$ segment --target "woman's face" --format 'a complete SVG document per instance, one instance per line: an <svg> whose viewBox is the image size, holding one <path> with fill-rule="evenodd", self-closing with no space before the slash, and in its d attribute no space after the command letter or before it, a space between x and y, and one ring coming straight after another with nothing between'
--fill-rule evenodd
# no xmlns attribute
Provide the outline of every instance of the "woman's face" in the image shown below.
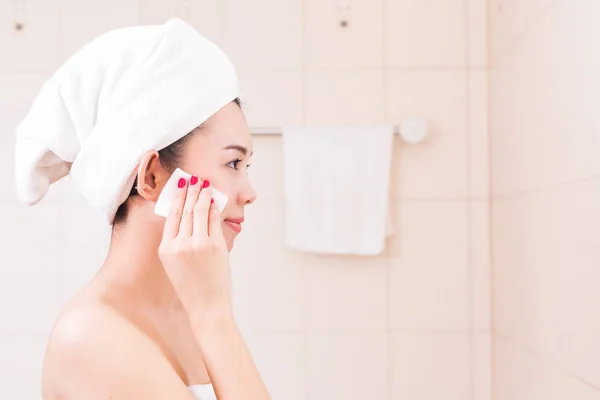
<svg viewBox="0 0 600 400"><path fill-rule="evenodd" d="M228 202L222 213L222 228L230 252L235 239L242 229L242 223L244 219L244 207L256 200L256 193L249 180L248 175L249 160L253 153L252 138L245 118L240 108L236 103L231 102L206 121L202 129L191 137L186 147L181 166L184 171L199 177L200 181L209 179L211 186L229 196Z"/></svg>

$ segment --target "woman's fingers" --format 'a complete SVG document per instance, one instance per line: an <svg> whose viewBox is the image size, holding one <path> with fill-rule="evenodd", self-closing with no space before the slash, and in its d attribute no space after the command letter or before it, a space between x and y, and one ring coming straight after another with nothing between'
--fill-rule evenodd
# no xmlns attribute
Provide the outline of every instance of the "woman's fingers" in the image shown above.
<svg viewBox="0 0 600 400"><path fill-rule="evenodd" d="M181 222L179 228L178 236L184 237L188 237L193 235L194 223L194 210L197 203L199 194L201 189L201 185L198 181L198 179L196 176L192 176L190 179L182 215L181 218Z"/></svg>
<svg viewBox="0 0 600 400"><path fill-rule="evenodd" d="M202 190L199 196L194 210L193 223L193 236L200 238L208 238L208 218L212 197L213 190L208 181L204 181L202 185Z"/></svg>
<svg viewBox="0 0 600 400"><path fill-rule="evenodd" d="M175 195L168 215L164 226L163 239L167 240L175 238L178 234L187 192L187 181L183 178L181 178L178 183L178 189Z"/></svg>
<svg viewBox="0 0 600 400"><path fill-rule="evenodd" d="M208 232L209 236L213 239L219 242L224 240L222 229L221 215L216 204L212 203L209 211Z"/></svg>
<svg viewBox="0 0 600 400"><path fill-rule="evenodd" d="M212 237L216 239L221 240L223 236L220 214L217 207L212 198L213 190L208 181L198 182L197 177L193 176L189 183L182 177L178 183L178 189L175 196L165 225L163 239L171 239L178 236L183 237L194 236L200 238L205 238Z"/></svg>

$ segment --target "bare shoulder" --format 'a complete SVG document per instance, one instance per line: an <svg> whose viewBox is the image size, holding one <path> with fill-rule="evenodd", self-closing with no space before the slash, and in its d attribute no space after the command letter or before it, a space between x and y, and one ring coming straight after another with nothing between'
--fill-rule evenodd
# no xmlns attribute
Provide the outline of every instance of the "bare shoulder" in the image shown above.
<svg viewBox="0 0 600 400"><path fill-rule="evenodd" d="M43 396L45 400L51 400L59 398L112 398L116 399L139 398L154 389L159 393L163 390L178 391L183 384L156 344L130 321L117 311L108 305L100 302L89 302L68 308L57 320L48 342L43 371Z"/></svg>
<svg viewBox="0 0 600 400"><path fill-rule="evenodd" d="M94 364L100 363L102 359L96 359L94 355L103 354L108 357L114 353L124 357L142 347L146 350L151 350L152 342L131 322L115 309L106 304L99 302L87 302L76 306L71 306L60 315L51 333L46 352L46 363L59 368L73 368L73 362L90 361L86 358L93 358ZM76 365L77 369L82 366Z"/></svg>

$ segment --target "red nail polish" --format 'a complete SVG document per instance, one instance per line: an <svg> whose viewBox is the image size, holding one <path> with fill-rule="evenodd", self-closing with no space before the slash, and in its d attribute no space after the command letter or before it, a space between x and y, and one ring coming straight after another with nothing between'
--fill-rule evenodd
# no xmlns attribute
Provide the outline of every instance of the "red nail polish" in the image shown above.
<svg viewBox="0 0 600 400"><path fill-rule="evenodd" d="M180 178L178 182L178 186L179 188L183 188L185 186L186 182L186 180L184 178Z"/></svg>
<svg viewBox="0 0 600 400"><path fill-rule="evenodd" d="M206 179L203 183L203 187L202 185L203 188L208 188L210 184L211 183L207 180Z"/></svg>
<svg viewBox="0 0 600 400"><path fill-rule="evenodd" d="M215 203L214 202L214 199L211 199L211 204Z"/></svg>
<svg viewBox="0 0 600 400"><path fill-rule="evenodd" d="M190 180L190 184L193 185L195 185L198 181L198 177L196 176L192 176Z"/></svg>

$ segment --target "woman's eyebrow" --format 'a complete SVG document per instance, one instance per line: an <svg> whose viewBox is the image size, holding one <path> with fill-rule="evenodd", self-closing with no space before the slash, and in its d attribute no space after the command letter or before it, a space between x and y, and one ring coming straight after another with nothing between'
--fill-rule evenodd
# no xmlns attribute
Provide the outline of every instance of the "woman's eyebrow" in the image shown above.
<svg viewBox="0 0 600 400"><path fill-rule="evenodd" d="M240 145L230 145L223 148L226 150L236 150L240 152L245 156L248 154L248 150L247 148ZM251 156L253 154L252 152Z"/></svg>

